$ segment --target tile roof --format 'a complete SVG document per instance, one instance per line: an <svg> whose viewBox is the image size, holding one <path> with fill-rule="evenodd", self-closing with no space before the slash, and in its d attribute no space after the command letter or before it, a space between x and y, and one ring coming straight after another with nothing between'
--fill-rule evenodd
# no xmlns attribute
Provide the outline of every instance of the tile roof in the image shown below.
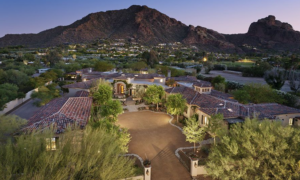
<svg viewBox="0 0 300 180"><path fill-rule="evenodd" d="M183 87L176 87L170 88L165 90L165 92L170 94L177 93L181 93L186 100L188 104L198 106L199 110L209 115L211 115L219 113L223 114L224 118L249 117L257 116L261 119L265 118L274 119L276 115L289 114L293 114L300 113L300 110L286 106L275 103L255 104L251 104L247 105L241 104L234 100L230 99L224 99L230 96L223 93L213 92L213 95L207 94L201 94L197 92L190 88L182 86Z"/></svg>
<svg viewBox="0 0 300 180"><path fill-rule="evenodd" d="M193 82L193 86L204 87L212 87L211 83L206 81L198 80Z"/></svg>
<svg viewBox="0 0 300 180"><path fill-rule="evenodd" d="M233 96L227 93L225 93L215 90L213 90L212 88L211 93L210 95L218 98L234 102L239 102L236 100L230 98L233 98Z"/></svg>
<svg viewBox="0 0 300 180"><path fill-rule="evenodd" d="M173 80L177 81L181 81L190 82L197 81L197 78L194 76L180 76L178 77L168 77L167 80L173 79Z"/></svg>
<svg viewBox="0 0 300 180"><path fill-rule="evenodd" d="M53 100L46 105L30 118L28 122L28 126L22 130L29 131L35 130L37 129L42 130L46 128L54 127L57 133L63 133L67 126L72 124L77 126L84 127L87 123L90 116L91 107L92 103L92 97L72 97L70 98L58 98Z"/></svg>
<svg viewBox="0 0 300 180"><path fill-rule="evenodd" d="M89 92L85 91L77 91L74 96L75 97L88 97L89 96Z"/></svg>
<svg viewBox="0 0 300 180"><path fill-rule="evenodd" d="M68 88L83 89L90 89L91 86L93 82L97 80L98 79L94 79L90 80L81 82L77 82L75 83L62 86L64 88Z"/></svg>

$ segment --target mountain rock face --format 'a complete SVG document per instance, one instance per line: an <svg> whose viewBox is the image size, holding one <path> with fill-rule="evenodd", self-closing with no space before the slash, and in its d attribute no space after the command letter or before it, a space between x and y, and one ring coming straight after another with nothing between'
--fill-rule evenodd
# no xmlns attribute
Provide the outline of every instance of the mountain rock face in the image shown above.
<svg viewBox="0 0 300 180"><path fill-rule="evenodd" d="M36 34L10 34L6 35L0 39L0 47L18 45L23 45L29 47L45 47L54 46L66 43L87 43L95 40L108 38L113 39L125 39L134 38L142 44L149 45L155 45L159 43L181 42L187 45L193 45L198 47L202 50L211 51L235 52L239 53L243 52L241 48L243 44L246 44L265 49L271 48L277 50L283 49L294 50L299 50L300 44L300 33L293 30L292 26L286 23L282 23L276 20L274 16L267 17L251 24L247 33L243 34L225 35L203 27L188 26L168 16L146 6L140 6L134 5L126 9L94 13L90 14L83 18L67 26L59 26L52 29L46 30Z"/></svg>
<svg viewBox="0 0 300 180"><path fill-rule="evenodd" d="M280 50L299 51L300 43L300 32L294 30L290 24L281 22L276 20L275 16L271 15L265 18L264 18L252 23L249 28L248 32L246 34L226 35L225 36L228 41L238 46L245 44L267 49Z"/></svg>
<svg viewBox="0 0 300 180"><path fill-rule="evenodd" d="M134 38L143 44L153 45L158 43L181 42L192 45L200 46L207 50L216 50L223 49L230 51L235 51L235 46L227 42L226 41L225 37L217 32L201 27L196 27L188 26L176 20L165 15L154 9L149 8L146 6L139 6L133 5L127 9L112 11L93 13L67 26L61 26L41 32L37 34L9 34L0 39L0 47L15 45L24 45L30 47L42 47L53 46L65 43L86 43L98 39L108 38L115 39L121 39Z"/></svg>

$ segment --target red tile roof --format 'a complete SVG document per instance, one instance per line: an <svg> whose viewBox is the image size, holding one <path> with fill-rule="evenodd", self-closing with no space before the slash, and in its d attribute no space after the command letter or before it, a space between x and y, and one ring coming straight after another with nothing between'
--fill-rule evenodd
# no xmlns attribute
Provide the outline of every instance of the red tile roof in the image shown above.
<svg viewBox="0 0 300 180"><path fill-rule="evenodd" d="M224 118L249 117L257 116L262 119L265 118L274 119L276 115L287 114L291 114L300 113L300 110L286 106L275 103L259 104L253 104L247 105L241 104L234 100L228 99L225 93L221 93L213 92L213 95L205 94L201 94L197 92L190 88L181 86L183 87L175 87L164 90L169 94L178 93L182 94L185 99L186 99L188 104L198 106L199 110L209 115L219 113L223 114Z"/></svg>
<svg viewBox="0 0 300 180"><path fill-rule="evenodd" d="M71 98L58 98L52 101L46 105L41 109L33 116L29 119L28 126L23 129L26 131L30 131L38 129L42 130L49 127L53 126L57 133L63 133L67 126L72 124L77 126L84 127L87 123L90 116L91 107L92 103L92 98L88 97L73 97Z"/></svg>

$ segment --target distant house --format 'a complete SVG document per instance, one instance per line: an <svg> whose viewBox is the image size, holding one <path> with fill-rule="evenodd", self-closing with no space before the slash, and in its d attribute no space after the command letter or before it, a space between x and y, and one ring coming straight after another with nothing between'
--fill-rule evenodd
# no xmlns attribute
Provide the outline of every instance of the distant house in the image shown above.
<svg viewBox="0 0 300 180"><path fill-rule="evenodd" d="M51 69L49 68L44 68L42 69L38 69L38 73L42 74L43 73L44 73L49 70Z"/></svg>

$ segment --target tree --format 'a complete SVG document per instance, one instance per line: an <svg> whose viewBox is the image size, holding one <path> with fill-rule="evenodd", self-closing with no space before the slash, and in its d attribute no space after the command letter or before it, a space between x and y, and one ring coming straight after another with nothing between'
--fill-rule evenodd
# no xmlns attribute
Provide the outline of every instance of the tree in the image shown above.
<svg viewBox="0 0 300 180"><path fill-rule="evenodd" d="M29 77L24 73L20 71L11 69L9 70L7 70L6 73L7 77L6 82L9 83L17 85L19 88L22 84L23 85L29 81Z"/></svg>
<svg viewBox="0 0 300 180"><path fill-rule="evenodd" d="M157 111L158 109L158 104L163 101L162 100L164 93L165 93L164 90L162 86L155 85L151 85L147 88L144 98L146 102L156 104L157 106Z"/></svg>
<svg viewBox="0 0 300 180"><path fill-rule="evenodd" d="M7 83L5 83L0 85L0 110L2 110L6 107L6 103L7 103L18 98L20 98L24 97L24 95L23 93L19 93L18 90L19 89L16 85Z"/></svg>
<svg viewBox="0 0 300 180"><path fill-rule="evenodd" d="M249 102L251 98L247 91L243 90L237 90L233 91L233 93L234 99L243 104L245 104L249 103Z"/></svg>
<svg viewBox="0 0 300 180"><path fill-rule="evenodd" d="M39 87L37 92L33 92L31 95L31 98L37 99L39 100L33 103L37 106L42 106L46 104L51 101L51 100L55 98L60 97L60 94L58 89L56 89L57 84L51 83L53 84L51 84L47 86L43 86Z"/></svg>
<svg viewBox="0 0 300 180"><path fill-rule="evenodd" d="M141 98L143 98L145 94L145 90L144 86L138 86L136 92L135 93L135 97L143 99Z"/></svg>
<svg viewBox="0 0 300 180"><path fill-rule="evenodd" d="M205 135L205 129L200 127L195 117L191 117L193 118L189 118L186 122L187 125L183 128L183 133L186 137L186 141L191 142L189 143L194 143L194 151L195 153L196 149L195 143L199 143L204 139Z"/></svg>
<svg viewBox="0 0 300 180"><path fill-rule="evenodd" d="M110 119L114 122L117 120L117 116L123 112L123 108L120 102L121 101L115 100L108 100L106 104L101 107L101 115L102 117L106 117Z"/></svg>
<svg viewBox="0 0 300 180"><path fill-rule="evenodd" d="M221 92L225 92L226 88L226 87L225 83L217 83L214 85L214 89Z"/></svg>
<svg viewBox="0 0 300 180"><path fill-rule="evenodd" d="M36 133L29 135L22 135L16 138L16 143L9 142L4 146L0 146L0 174L1 179L36 179L47 180L58 179L62 180L73 179L94 179L105 180L122 179L130 177L134 175L134 170L133 161L128 158L123 156L125 152L122 148L119 135L114 133L109 133L106 129L102 127L94 129L89 126L87 126L84 131L72 131L66 132L59 137L59 139L54 139L59 142L52 142L51 139L55 135L45 129L42 134Z"/></svg>
<svg viewBox="0 0 300 180"><path fill-rule="evenodd" d="M33 61L35 60L34 54L28 53L26 53L23 58L26 60Z"/></svg>
<svg viewBox="0 0 300 180"><path fill-rule="evenodd" d="M246 85L240 90L234 91L234 93L233 93L236 100L240 101L242 103L249 103L249 101L252 103L258 104L259 103L275 103L273 102L279 103L283 103L283 98L279 95L268 85L263 85L259 83L251 83Z"/></svg>
<svg viewBox="0 0 300 180"><path fill-rule="evenodd" d="M131 68L135 70L139 70L143 69L147 67L147 64L144 62L137 62L130 64L130 68Z"/></svg>
<svg viewBox="0 0 300 180"><path fill-rule="evenodd" d="M106 103L110 100L112 99L112 87L109 85L104 84L100 84L98 87L98 91L93 94L93 98L97 104L102 105Z"/></svg>
<svg viewBox="0 0 300 180"><path fill-rule="evenodd" d="M214 64L208 61L205 62L203 62L203 66L205 73L205 74L209 74L209 73L213 68L214 66L212 65Z"/></svg>
<svg viewBox="0 0 300 180"><path fill-rule="evenodd" d="M290 89L296 93L300 90L300 74L296 72L292 71L289 76L289 79Z"/></svg>
<svg viewBox="0 0 300 180"><path fill-rule="evenodd" d="M105 80L106 79L99 78L101 79L93 80L90 88L90 92L92 95L99 90L99 86L102 85L106 85L111 87L111 83L110 82Z"/></svg>
<svg viewBox="0 0 300 180"><path fill-rule="evenodd" d="M299 138L300 132L298 128L287 127L283 127L280 122L267 120L259 121L256 119L246 119L244 123L240 123L233 126L228 134L220 138L218 145L213 147L210 152L206 166L206 170L211 177L218 179L239 179L243 180L254 179L262 179L266 180L277 179L279 180L284 179L288 179L295 180L300 178L299 166L300 160L299 152L300 140Z"/></svg>
<svg viewBox="0 0 300 180"><path fill-rule="evenodd" d="M178 124L178 119L179 115L185 111L186 107L186 101L181 94L172 94L168 96L166 104L167 110L167 112L173 115L177 115L177 122Z"/></svg>
<svg viewBox="0 0 300 180"><path fill-rule="evenodd" d="M100 61L96 63L94 67L95 71L102 71L100 72L108 71L112 70L114 67L112 64L102 61Z"/></svg>
<svg viewBox="0 0 300 180"><path fill-rule="evenodd" d="M216 115L212 115L209 119L208 128L207 126L207 131L211 133L210 134L214 140L214 146L216 143L216 137L221 137L226 132L226 128L225 128L226 126L224 125L223 114L214 114Z"/></svg>
<svg viewBox="0 0 300 180"><path fill-rule="evenodd" d="M46 56L47 57L45 57L48 62L50 63L50 67L54 67L55 64L62 60L62 55L56 50L52 51L49 51Z"/></svg>
<svg viewBox="0 0 300 180"><path fill-rule="evenodd" d="M14 132L15 132L21 127L26 124L27 124L27 120L21 118L15 115L6 115L8 116L1 115L0 118L0 146L1 144L1 143L5 143L7 138L11 137Z"/></svg>
<svg viewBox="0 0 300 180"><path fill-rule="evenodd" d="M225 84L225 78L219 75L217 76L214 78L213 77L212 84L214 87L215 85L216 84Z"/></svg>
<svg viewBox="0 0 300 180"><path fill-rule="evenodd" d="M271 69L273 70L266 71L264 77L264 78L267 83L267 84L271 86L271 88L275 89L280 90L283 85L284 85L286 77L285 76L285 72L281 70L277 69Z"/></svg>

